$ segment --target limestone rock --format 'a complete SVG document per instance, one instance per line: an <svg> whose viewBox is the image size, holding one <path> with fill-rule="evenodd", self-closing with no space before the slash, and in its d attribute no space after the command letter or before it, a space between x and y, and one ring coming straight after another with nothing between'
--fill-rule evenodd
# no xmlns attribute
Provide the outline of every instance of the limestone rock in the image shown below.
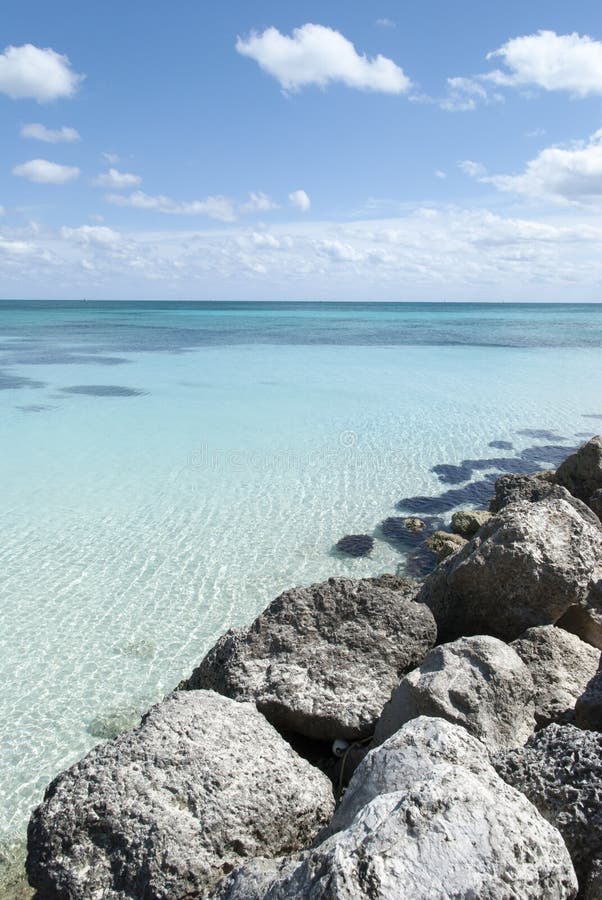
<svg viewBox="0 0 602 900"><path fill-rule="evenodd" d="M463 537L468 539L474 536L482 526L491 516L490 512L483 510L470 510L459 510L452 515L451 526L453 532Z"/></svg>
<svg viewBox="0 0 602 900"><path fill-rule="evenodd" d="M211 692L174 693L147 713L139 727L115 740L95 747L83 760L57 777L48 788L43 803L34 811L29 825L27 869L30 881L43 897L67 897L71 900L145 898L149 900L201 896L225 874L252 855L276 856L306 845L329 818L334 805L330 782L323 774L299 757L251 704L239 704Z"/></svg>
<svg viewBox="0 0 602 900"><path fill-rule="evenodd" d="M533 693L534 687L529 671L515 650L495 638L488 636L475 636L438 646L429 652L421 666L408 674L394 691L376 726L373 744L381 744L405 723L421 715L439 717L465 727L468 732L481 740L492 750L519 746L527 740L535 728Z"/></svg>
<svg viewBox="0 0 602 900"><path fill-rule="evenodd" d="M598 731L602 731L602 657L599 661L599 666L597 670L593 675L576 704L575 711L575 718L576 722L581 728Z"/></svg>
<svg viewBox="0 0 602 900"><path fill-rule="evenodd" d="M556 473L557 483L565 487L576 497L583 501L587 502L594 492L602 488L602 436L598 435L591 438L561 464Z"/></svg>
<svg viewBox="0 0 602 900"><path fill-rule="evenodd" d="M315 848L299 856L271 862L257 860L224 879L214 897L223 900L292 900L329 897L333 900L398 900L402 897L417 900L472 898L485 900L575 897L577 885L574 870L561 836L519 792L504 784L490 764L486 748L460 728L439 720L420 719L410 723L383 745L370 752L356 771L327 838Z"/></svg>
<svg viewBox="0 0 602 900"><path fill-rule="evenodd" d="M467 634L489 633L510 642L531 626L553 624L573 605L583 608L602 638L602 628L594 621L602 606L602 591L598 598L591 593L592 584L600 577L602 558L602 529L586 520L574 506L565 499L550 499L532 503L524 501L510 505L489 520L468 544L438 567L426 580L418 598L432 609L439 628L439 641Z"/></svg>
<svg viewBox="0 0 602 900"><path fill-rule="evenodd" d="M511 473L500 476L495 483L495 495L490 502L489 509L494 515L499 512L506 506L519 501L535 502L562 494L554 483L555 472L550 471L528 474L515 474Z"/></svg>
<svg viewBox="0 0 602 900"><path fill-rule="evenodd" d="M593 493L587 502L587 504L600 520L602 520L602 488Z"/></svg>
<svg viewBox="0 0 602 900"><path fill-rule="evenodd" d="M415 588L410 581L407 591L378 587L369 581L333 578L326 582L284 592L247 628L233 629L220 639L188 680L179 685L184 689L209 688L237 700L251 700L277 728L322 740L355 739L369 735L391 691L405 673L419 664L435 641L436 627L432 616L425 606L414 601Z"/></svg>
<svg viewBox="0 0 602 900"><path fill-rule="evenodd" d="M466 539L458 534L438 530L426 539L427 546L437 555L439 561L443 560L463 547L466 543Z"/></svg>
<svg viewBox="0 0 602 900"><path fill-rule="evenodd" d="M598 858L592 863L584 894L584 900L602 900L602 858Z"/></svg>
<svg viewBox="0 0 602 900"><path fill-rule="evenodd" d="M482 742L467 732L465 728L446 719L434 716L423 715L406 722L384 742L370 750L356 769L341 802L326 831L328 835L344 829L352 822L358 811L378 795L408 788L415 782L427 778L435 766L442 764L462 767L480 776L484 773L491 777L492 767L487 749Z"/></svg>
<svg viewBox="0 0 602 900"><path fill-rule="evenodd" d="M562 834L571 855L582 890L588 881L592 864L602 853L602 733L585 731L570 725L553 724L534 735L525 747L495 757L496 768L506 781L523 792L549 822L555 825Z"/></svg>
<svg viewBox="0 0 602 900"><path fill-rule="evenodd" d="M539 727L555 722L573 722L575 704L595 674L600 657L600 652L574 635L560 628L551 625L531 628L511 644L527 666L533 679L534 685L535 718Z"/></svg>

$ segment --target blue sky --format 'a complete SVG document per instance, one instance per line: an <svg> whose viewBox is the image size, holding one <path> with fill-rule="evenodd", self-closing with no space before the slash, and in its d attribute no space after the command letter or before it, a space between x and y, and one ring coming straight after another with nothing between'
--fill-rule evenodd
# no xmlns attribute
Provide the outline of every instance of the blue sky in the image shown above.
<svg viewBox="0 0 602 900"><path fill-rule="evenodd" d="M602 294L602 15L596 2L477 3L241 2L203 3L191 0L92 4L4 0L0 49L0 296L199 299L368 299L599 300Z"/></svg>

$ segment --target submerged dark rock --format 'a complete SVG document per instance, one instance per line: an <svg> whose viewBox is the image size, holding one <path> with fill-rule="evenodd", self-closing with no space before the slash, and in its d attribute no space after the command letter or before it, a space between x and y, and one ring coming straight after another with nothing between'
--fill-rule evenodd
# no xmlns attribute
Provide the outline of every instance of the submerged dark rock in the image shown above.
<svg viewBox="0 0 602 900"><path fill-rule="evenodd" d="M338 551L352 557L364 557L369 555L372 551L374 544L374 539L370 535L364 534L350 534L343 537L336 543L335 548Z"/></svg>
<svg viewBox="0 0 602 900"><path fill-rule="evenodd" d="M419 664L435 641L436 629L432 614L425 606L414 602L417 586L408 581L405 588L393 590L375 585L372 581L333 578L324 583L290 590L281 595L247 628L230 629L217 643L189 678L178 686L185 691L208 687L236 700L251 700L277 728L320 740L343 738L354 740L369 735L391 692L405 673Z"/></svg>
<svg viewBox="0 0 602 900"><path fill-rule="evenodd" d="M566 440L564 437L551 430L534 428L527 428L516 431L516 433L522 436L551 441Z"/></svg>
<svg viewBox="0 0 602 900"><path fill-rule="evenodd" d="M493 473L477 481L473 481L461 488L450 489L437 496L421 495L402 498L395 506L404 513L417 514L421 516L443 514L458 506L465 506L486 507L493 493L493 486L497 476Z"/></svg>
<svg viewBox="0 0 602 900"><path fill-rule="evenodd" d="M380 523L378 530L382 537L400 550L410 550L421 544L425 538L443 525L443 521L438 517L426 517L422 519L411 517L393 516L387 518Z"/></svg>
<svg viewBox="0 0 602 900"><path fill-rule="evenodd" d="M6 390L26 388L38 389L46 386L46 382L32 379L22 376L15 375L10 372L0 369L0 390Z"/></svg>
<svg viewBox="0 0 602 900"><path fill-rule="evenodd" d="M79 395L85 395L101 397L128 397L145 395L146 391L117 385L76 385L60 389L63 393Z"/></svg>

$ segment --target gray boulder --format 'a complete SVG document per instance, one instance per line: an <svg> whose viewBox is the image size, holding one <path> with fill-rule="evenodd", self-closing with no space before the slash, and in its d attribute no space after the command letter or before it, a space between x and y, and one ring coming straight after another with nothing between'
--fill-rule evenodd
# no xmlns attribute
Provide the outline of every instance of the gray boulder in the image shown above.
<svg viewBox="0 0 602 900"><path fill-rule="evenodd" d="M586 503L596 491L602 488L602 436L598 435L591 438L561 464L556 473L556 480L558 484L568 489L574 496Z"/></svg>
<svg viewBox="0 0 602 900"><path fill-rule="evenodd" d="M583 893L584 900L602 900L602 858L599 858L592 863L584 894Z"/></svg>
<svg viewBox="0 0 602 900"><path fill-rule="evenodd" d="M509 505L520 501L535 502L555 496L563 496L558 486L554 484L555 473L551 470L529 474L504 474L495 481L495 495L490 502L489 509L491 513L496 514Z"/></svg>
<svg viewBox="0 0 602 900"><path fill-rule="evenodd" d="M552 625L530 628L511 644L528 668L534 683L535 717L539 728L554 722L568 723L574 720L575 704L595 674L600 657L600 652L574 635L558 627Z"/></svg>
<svg viewBox="0 0 602 900"><path fill-rule="evenodd" d="M593 862L602 854L602 733L585 731L570 725L553 724L534 735L525 747L497 756L494 761L499 773L510 784L522 791L549 822L557 827L566 842L582 889L586 886Z"/></svg>
<svg viewBox="0 0 602 900"><path fill-rule="evenodd" d="M277 728L317 739L357 739L369 735L393 688L405 673L420 663L436 638L435 622L428 608L414 601L416 590L413 582L407 582L407 589L391 590L368 581L333 578L324 583L286 591L272 603L249 628L233 629L220 639L188 680L179 687L185 689L210 688L237 700L251 700Z"/></svg>
<svg viewBox="0 0 602 900"><path fill-rule="evenodd" d="M444 718L423 715L413 719L404 724L383 743L371 749L358 766L325 833L329 835L348 827L359 810L380 794L409 788L413 783L428 778L434 767L442 764L464 768L481 777L491 778L493 771L488 750L482 742L467 732L465 728Z"/></svg>
<svg viewBox="0 0 602 900"><path fill-rule="evenodd" d="M490 764L486 748L459 727L437 719L418 719L407 725L382 746L370 752L355 773L325 840L309 852L275 862L255 861L225 878L214 896L224 900L286 900L294 898L349 900L360 898L434 900L479 898L485 900L575 897L577 886L575 873L561 836L520 793L504 784Z"/></svg>
<svg viewBox="0 0 602 900"><path fill-rule="evenodd" d="M453 532L467 539L472 538L491 516L491 512L483 510L475 510L467 509L457 511L452 515L451 522L451 527Z"/></svg>
<svg viewBox="0 0 602 900"><path fill-rule="evenodd" d="M311 841L333 812L332 786L323 774L299 757L251 704L239 704L211 692L174 693L147 713L138 728L112 741L95 747L83 760L57 777L47 789L43 803L34 811L29 825L27 871L31 885L44 897L67 897L71 900L144 897L148 900L202 896L226 873L253 855L274 856L299 848Z"/></svg>
<svg viewBox="0 0 602 900"><path fill-rule="evenodd" d="M489 633L508 641L515 639L529 627L554 623L573 605L586 609L591 602L590 591L592 583L599 578L602 559L602 529L588 521L566 499L549 499L533 503L524 501L510 505L489 520L467 545L443 563L427 578L417 599L430 607L438 624L440 641L466 634ZM594 598L592 611L602 610L602 593L599 599Z"/></svg>
<svg viewBox="0 0 602 900"><path fill-rule="evenodd" d="M408 674L394 691L376 726L373 742L379 745L407 722L421 715L440 717L463 727L492 750L521 746L534 731L535 726L532 677L517 652L501 641L489 636L474 636L436 647L430 651L421 666Z"/></svg>
<svg viewBox="0 0 602 900"><path fill-rule="evenodd" d="M600 520L602 520L602 488L593 493L587 502L587 504Z"/></svg>
<svg viewBox="0 0 602 900"><path fill-rule="evenodd" d="M582 728L597 731L602 731L602 657L599 661L599 666L587 685L585 687L584 691L577 701L575 709L575 722Z"/></svg>

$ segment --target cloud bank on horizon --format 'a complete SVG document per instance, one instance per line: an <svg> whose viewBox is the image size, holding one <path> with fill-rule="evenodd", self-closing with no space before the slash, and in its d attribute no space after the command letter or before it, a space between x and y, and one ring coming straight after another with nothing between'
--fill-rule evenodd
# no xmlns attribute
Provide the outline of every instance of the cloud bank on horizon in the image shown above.
<svg viewBox="0 0 602 900"><path fill-rule="evenodd" d="M474 60L459 52L456 72L429 41L427 9L422 28L384 15L367 20L350 35L330 24L307 22L289 27L238 27L235 17L223 17L210 33L195 78L171 56L174 72L142 65L168 48L159 27L138 44L136 69L126 57L127 40L116 49L107 72L90 45L63 46L49 39L39 43L13 41L0 55L0 106L8 139L0 154L0 271L7 296L65 296L286 299L482 299L602 299L602 41L588 30L540 29L500 36L493 49L473 31ZM32 141L46 144L47 154L31 158ZM28 29L13 10L15 35ZM242 26L250 14L240 6Z"/></svg>

